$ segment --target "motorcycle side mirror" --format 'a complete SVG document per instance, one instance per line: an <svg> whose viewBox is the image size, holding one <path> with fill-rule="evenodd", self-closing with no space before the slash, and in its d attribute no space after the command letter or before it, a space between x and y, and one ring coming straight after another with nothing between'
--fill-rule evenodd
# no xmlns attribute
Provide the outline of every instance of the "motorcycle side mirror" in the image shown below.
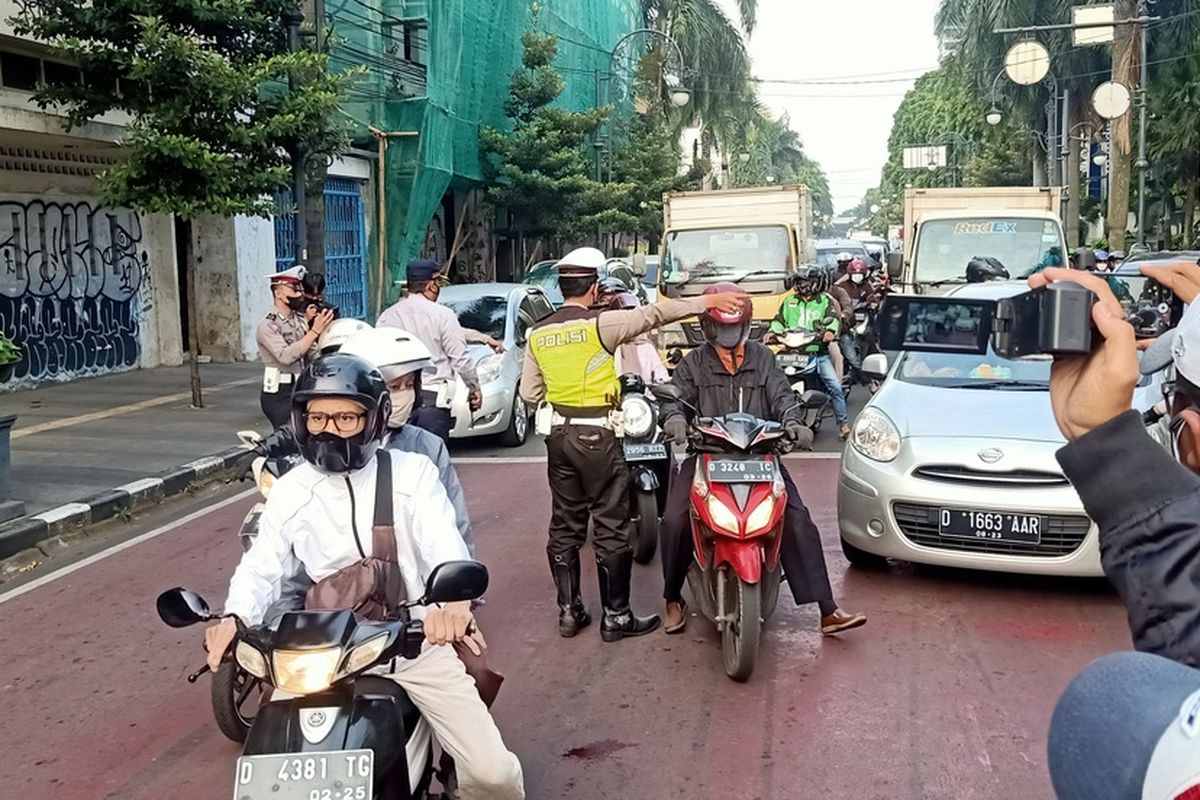
<svg viewBox="0 0 1200 800"><path fill-rule="evenodd" d="M806 409L819 408L824 406L828 401L828 396L824 393L817 390L807 390L801 394L799 406Z"/></svg>
<svg viewBox="0 0 1200 800"><path fill-rule="evenodd" d="M877 353L866 356L863 360L861 373L872 379L881 381L886 378L889 368L887 356L881 353Z"/></svg>
<svg viewBox="0 0 1200 800"><path fill-rule="evenodd" d="M903 254L899 252L889 252L887 255L887 271L890 278L897 278L901 276L903 269Z"/></svg>
<svg viewBox="0 0 1200 800"><path fill-rule="evenodd" d="M156 609L161 620L171 627L180 628L212 620L214 616L205 600L196 593L181 587L175 587L160 594L156 601Z"/></svg>
<svg viewBox="0 0 1200 800"><path fill-rule="evenodd" d="M420 605L456 602L477 599L485 593L489 584L489 576L487 568L481 562L466 560L445 562L435 567L426 582L424 595L419 602Z"/></svg>

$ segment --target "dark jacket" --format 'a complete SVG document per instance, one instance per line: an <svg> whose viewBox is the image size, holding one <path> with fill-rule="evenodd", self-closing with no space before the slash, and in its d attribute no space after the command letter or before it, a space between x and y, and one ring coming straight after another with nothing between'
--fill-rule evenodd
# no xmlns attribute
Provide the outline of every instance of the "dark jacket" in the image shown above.
<svg viewBox="0 0 1200 800"><path fill-rule="evenodd" d="M1200 478L1175 461L1169 452L1147 435L1139 413L1130 410L1062 448L1057 455L1067 477L1076 488L1090 517L1098 524L1103 568L1125 603L1135 648L1200 668Z"/></svg>
<svg viewBox="0 0 1200 800"><path fill-rule="evenodd" d="M730 375L712 346L704 345L691 350L675 368L671 382L682 392L682 399L698 410L700 416L719 416L741 410L763 419L782 422L789 417L799 419L800 413L795 394L771 350L757 342L746 342L744 361L735 375ZM687 416L686 408L679 404L666 403L663 412L663 419L680 414Z"/></svg>

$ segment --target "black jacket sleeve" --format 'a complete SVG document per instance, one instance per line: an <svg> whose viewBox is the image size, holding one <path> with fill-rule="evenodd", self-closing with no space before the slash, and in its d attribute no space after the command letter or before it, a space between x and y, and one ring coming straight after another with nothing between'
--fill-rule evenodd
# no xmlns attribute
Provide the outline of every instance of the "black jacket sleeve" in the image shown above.
<svg viewBox="0 0 1200 800"><path fill-rule="evenodd" d="M789 382L785 373L775 360L774 356L768 348L762 347L763 353L761 357L763 362L761 372L765 377L764 393L767 404L772 411L773 419L783 422L790 418L800 419L800 410L797 406L796 394Z"/></svg>
<svg viewBox="0 0 1200 800"><path fill-rule="evenodd" d="M1103 568L1125 603L1134 644L1138 650L1154 653L1193 666L1200 666L1200 478L1176 462L1166 450L1148 436L1137 411L1128 411L1059 450L1057 455L1064 472L1076 488L1090 517L1098 524Z"/></svg>
<svg viewBox="0 0 1200 800"><path fill-rule="evenodd" d="M680 392L682 400L694 407L698 407L698 398L699 390L695 380L694 363L699 354L699 347L687 354L674 369L671 378L671 382ZM691 416L687 408L680 403L672 402L664 402L661 414L662 422L673 416L679 415L687 418Z"/></svg>

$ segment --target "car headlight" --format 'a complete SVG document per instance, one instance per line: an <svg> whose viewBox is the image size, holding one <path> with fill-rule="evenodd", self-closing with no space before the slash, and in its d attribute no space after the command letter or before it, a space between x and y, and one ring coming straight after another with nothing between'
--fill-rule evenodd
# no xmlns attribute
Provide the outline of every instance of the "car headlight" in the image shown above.
<svg viewBox="0 0 1200 800"><path fill-rule="evenodd" d="M857 452L869 459L881 462L890 462L896 458L900 449L900 434L894 423L883 413L877 409L868 407L860 415L856 421L851 436L851 444Z"/></svg>
<svg viewBox="0 0 1200 800"><path fill-rule="evenodd" d="M775 501L774 496L768 495L754 510L747 519L746 526L746 533L749 534L755 533L767 527L771 520L775 506Z"/></svg>
<svg viewBox="0 0 1200 800"><path fill-rule="evenodd" d="M660 331L662 347L685 346L688 344L688 340L681 325L676 323L662 327Z"/></svg>
<svg viewBox="0 0 1200 800"><path fill-rule="evenodd" d="M481 385L489 383L498 378L502 370L504 362L505 354L499 353L495 353L485 357L478 362L476 370L478 380Z"/></svg>
<svg viewBox="0 0 1200 800"><path fill-rule="evenodd" d="M389 638L387 634L381 634L352 649L347 657L343 673L350 674L368 667L376 661L383 652Z"/></svg>
<svg viewBox="0 0 1200 800"><path fill-rule="evenodd" d="M329 687L334 679L337 668L342 659L343 651L341 646L316 650L296 651L276 650L273 655L275 686L281 690L295 694L309 694L319 692Z"/></svg>
<svg viewBox="0 0 1200 800"><path fill-rule="evenodd" d="M653 429L655 420L653 410L645 398L636 395L632 395L623 399L621 405L624 431L627 435L640 438L648 435Z"/></svg>
<svg viewBox="0 0 1200 800"><path fill-rule="evenodd" d="M740 533L738 517L730 510L715 496L708 496L707 505L709 514L715 526L736 535Z"/></svg>
<svg viewBox="0 0 1200 800"><path fill-rule="evenodd" d="M266 678L269 672L266 660L262 653L256 648L243 641L239 641L235 649L235 658L237 662L244 670L258 678Z"/></svg>

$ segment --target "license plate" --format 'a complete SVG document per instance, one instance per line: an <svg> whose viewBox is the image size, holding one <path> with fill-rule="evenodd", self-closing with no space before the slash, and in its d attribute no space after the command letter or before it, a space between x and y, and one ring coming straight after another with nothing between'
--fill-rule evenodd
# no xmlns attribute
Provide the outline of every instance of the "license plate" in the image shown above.
<svg viewBox="0 0 1200 800"><path fill-rule="evenodd" d="M785 353L777 356L777 363L782 367L805 367L810 363L811 356L806 354L797 354Z"/></svg>
<svg viewBox="0 0 1200 800"><path fill-rule="evenodd" d="M722 483L767 482L772 481L775 476L775 462L764 459L742 460L714 460L708 461L708 478L711 482Z"/></svg>
<svg viewBox="0 0 1200 800"><path fill-rule="evenodd" d="M997 512L973 511L950 509L941 509L939 513L939 534L944 537L1006 541L1028 544L1039 544L1047 520L1043 516Z"/></svg>
<svg viewBox="0 0 1200 800"><path fill-rule="evenodd" d="M304 754L282 754L243 756L238 759L234 796L234 800L371 800L374 759L373 751L365 749Z"/></svg>
<svg viewBox="0 0 1200 800"><path fill-rule="evenodd" d="M667 458L667 449L665 444L659 443L624 443L624 456L627 461L640 461L664 459Z"/></svg>

